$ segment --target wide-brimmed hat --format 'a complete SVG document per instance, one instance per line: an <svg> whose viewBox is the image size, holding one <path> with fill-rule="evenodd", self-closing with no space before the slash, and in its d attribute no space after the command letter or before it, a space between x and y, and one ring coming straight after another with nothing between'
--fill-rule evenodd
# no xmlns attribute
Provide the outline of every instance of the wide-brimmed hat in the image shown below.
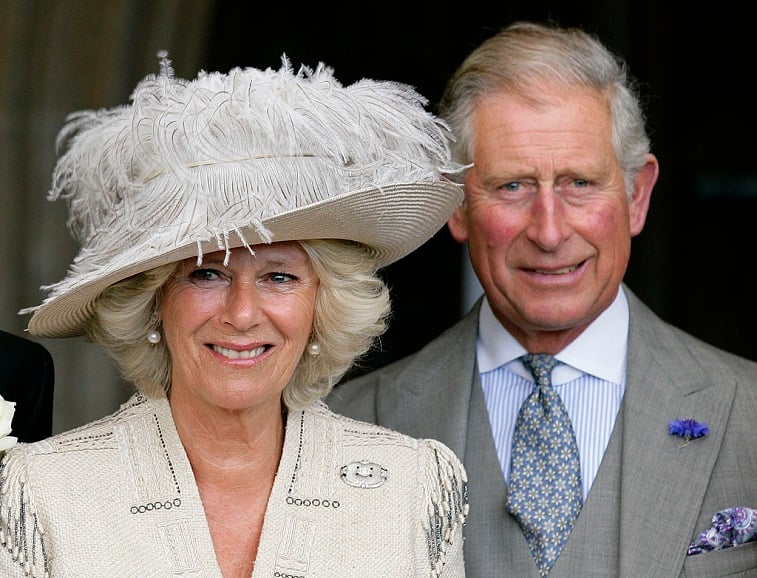
<svg viewBox="0 0 757 578"><path fill-rule="evenodd" d="M49 199L65 198L69 207L68 227L81 246L63 281L42 288L49 293L41 305L20 310L20 314L33 313L27 329L39 337L65 337L83 334L98 294L114 283L157 266L219 250L287 240L342 239L363 243L376 255L379 268L388 265L419 247L439 230L462 201L462 189L445 176L461 169L450 161L447 126L424 108L428 101L407 84L366 79L344 87L325 64L294 70L285 55L280 69L234 68L226 74L202 71L193 81L177 78L165 53L160 53L160 74L146 76L135 88L128 105L107 109L82 111L70 115L58 138L59 158L55 168Z"/></svg>

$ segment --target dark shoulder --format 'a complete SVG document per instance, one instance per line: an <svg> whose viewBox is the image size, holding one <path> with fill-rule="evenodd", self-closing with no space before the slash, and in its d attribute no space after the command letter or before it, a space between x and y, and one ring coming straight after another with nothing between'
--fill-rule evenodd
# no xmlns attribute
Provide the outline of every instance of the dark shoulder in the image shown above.
<svg viewBox="0 0 757 578"><path fill-rule="evenodd" d="M10 355L14 356L18 355L33 356L43 358L51 358L49 351L41 344L21 336L0 330L0 351L5 355Z"/></svg>

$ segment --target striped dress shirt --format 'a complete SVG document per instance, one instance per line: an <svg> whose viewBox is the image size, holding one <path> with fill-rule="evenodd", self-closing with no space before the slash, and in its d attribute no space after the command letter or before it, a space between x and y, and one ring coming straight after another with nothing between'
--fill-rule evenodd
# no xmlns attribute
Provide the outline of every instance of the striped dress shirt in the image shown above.
<svg viewBox="0 0 757 578"><path fill-rule="evenodd" d="M625 387L626 351L629 317L627 300L621 287L613 304L606 310L571 344L555 356L561 362L552 372L552 384L561 397L574 427L580 458L584 502L587 497L608 443L621 403ZM488 303L485 299L480 313L477 349L479 371L495 444L505 479L509 481L510 457L513 433L517 416L523 402L535 386L532 376L519 359L526 351L497 321Z"/></svg>

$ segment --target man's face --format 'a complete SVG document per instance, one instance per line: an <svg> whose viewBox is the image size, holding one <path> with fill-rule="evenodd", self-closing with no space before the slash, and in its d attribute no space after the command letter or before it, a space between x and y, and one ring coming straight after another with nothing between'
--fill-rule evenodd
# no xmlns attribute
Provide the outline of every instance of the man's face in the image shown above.
<svg viewBox="0 0 757 578"><path fill-rule="evenodd" d="M624 184L624 174L612 146L609 108L602 94L558 85L540 92L541 104L529 103L507 92L490 95L479 102L472 119L475 138L472 167L466 176L466 202L449 221L450 232L459 241L468 243L472 263L498 319L522 343L545 350L564 347L613 302L630 257L631 238L642 230L652 188L657 175L657 162L651 155L629 200Z"/></svg>

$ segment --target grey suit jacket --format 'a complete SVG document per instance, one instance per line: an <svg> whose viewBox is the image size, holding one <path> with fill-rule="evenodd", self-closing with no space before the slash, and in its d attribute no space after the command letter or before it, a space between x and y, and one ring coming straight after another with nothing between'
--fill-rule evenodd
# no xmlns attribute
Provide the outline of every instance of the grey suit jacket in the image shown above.
<svg viewBox="0 0 757 578"><path fill-rule="evenodd" d="M550 577L674 577L757 576L757 543L686 557L687 547L694 537L709 527L716 511L743 505L757 510L757 451L751 444L757 430L757 364L713 347L662 321L625 286L629 301L630 315L626 392L611 439L586 503ZM418 352L385 367L337 387L326 401L334 411L399 430L412 436L440 439L464 460L469 479L470 511L466 528L465 554L467 578L538 577L537 572L518 524L503 510L507 488L498 461L481 389L475 351L479 303L464 318ZM682 447L680 439L667 433L669 420L689 417L708 424L711 433Z"/></svg>

